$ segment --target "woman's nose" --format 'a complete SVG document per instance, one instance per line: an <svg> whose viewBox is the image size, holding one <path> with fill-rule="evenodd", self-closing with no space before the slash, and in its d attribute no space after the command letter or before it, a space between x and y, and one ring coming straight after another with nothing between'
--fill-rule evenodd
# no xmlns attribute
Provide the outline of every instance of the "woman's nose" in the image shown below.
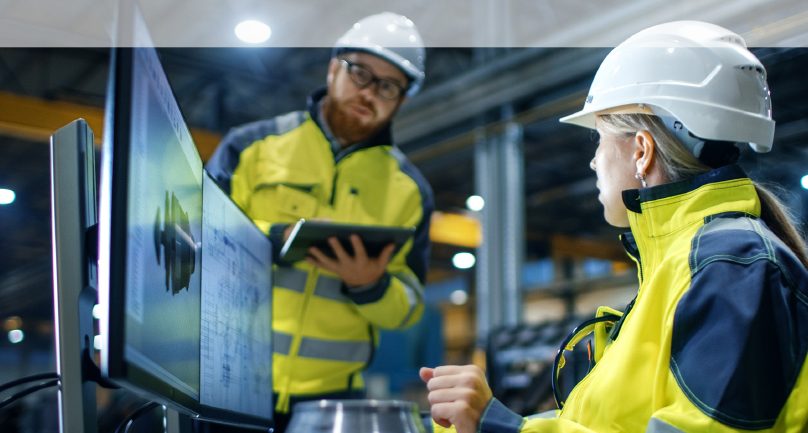
<svg viewBox="0 0 808 433"><path fill-rule="evenodd" d="M591 169L591 170L596 171L595 158L594 158L590 161L589 165Z"/></svg>

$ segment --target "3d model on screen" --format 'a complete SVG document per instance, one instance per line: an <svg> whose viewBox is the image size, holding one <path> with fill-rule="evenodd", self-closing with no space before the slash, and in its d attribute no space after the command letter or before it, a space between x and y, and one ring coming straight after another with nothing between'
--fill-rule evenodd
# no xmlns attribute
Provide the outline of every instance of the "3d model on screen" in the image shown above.
<svg viewBox="0 0 808 433"><path fill-rule="evenodd" d="M154 231L155 250L158 264L160 263L160 246L164 247L166 275L166 292L171 291L173 296L180 292L183 288L188 290L191 276L195 271L195 257L197 245L191 232L188 213L183 211L181 204L172 191L170 201L168 192L166 190L164 229L161 230L161 212L158 206L155 220Z"/></svg>

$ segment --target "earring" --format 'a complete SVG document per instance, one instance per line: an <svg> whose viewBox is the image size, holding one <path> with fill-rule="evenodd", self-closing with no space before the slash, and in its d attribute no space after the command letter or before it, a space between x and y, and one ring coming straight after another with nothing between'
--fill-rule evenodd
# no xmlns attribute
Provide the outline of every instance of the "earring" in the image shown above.
<svg viewBox="0 0 808 433"><path fill-rule="evenodd" d="M641 182L643 188L647 188L647 184L645 180L647 175L648 174L643 174L641 175L638 171L635 175L635 178Z"/></svg>

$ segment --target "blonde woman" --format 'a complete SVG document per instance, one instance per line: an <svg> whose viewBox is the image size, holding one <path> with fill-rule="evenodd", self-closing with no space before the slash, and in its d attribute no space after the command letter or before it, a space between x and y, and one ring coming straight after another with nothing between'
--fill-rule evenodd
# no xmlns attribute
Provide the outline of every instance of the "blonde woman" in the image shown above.
<svg viewBox="0 0 808 433"><path fill-rule="evenodd" d="M742 147L765 153L771 148L774 131L765 70L738 35L715 25L698 22L673 22L639 32L612 51L599 68L583 110L560 121L598 130L600 140L592 162L607 223L632 229L620 239L639 267L640 291L605 340L608 346L595 348L597 364L554 413L522 418L494 399L481 371L473 366L446 366L420 371L428 386L436 432L455 427L459 433L530 432L724 432L742 430L804 432L808 418L808 275L805 243L772 193L752 182L735 162Z"/></svg>

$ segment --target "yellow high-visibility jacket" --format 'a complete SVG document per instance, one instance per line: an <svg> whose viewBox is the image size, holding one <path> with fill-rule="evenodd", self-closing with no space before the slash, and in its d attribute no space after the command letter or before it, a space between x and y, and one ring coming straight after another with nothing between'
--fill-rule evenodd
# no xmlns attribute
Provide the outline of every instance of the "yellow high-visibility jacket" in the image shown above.
<svg viewBox="0 0 808 433"><path fill-rule="evenodd" d="M589 374L574 388L560 413L550 418L523 418L492 399L480 424L479 432L667 432L726 432L744 430L772 432L805 432L808 419L808 273L797 258L760 219L761 205L753 184L736 164L687 180L639 190L624 191L623 198L628 210L631 232L622 238L628 252L638 262L640 286L633 308L625 315L616 340L608 346Z"/></svg>
<svg viewBox="0 0 808 433"><path fill-rule="evenodd" d="M303 261L274 267L273 314L273 387L278 396L276 412L287 413L290 399L306 399L364 388L360 372L372 359L378 340L377 328L403 329L418 321L423 311L422 293L429 257L429 222L434 203L431 189L421 174L392 143L389 125L368 141L335 155L330 142L316 121L319 117L319 101L324 95L324 89L313 94L307 111L294 112L234 129L224 139L207 166L210 173L262 230L278 234L284 227L303 218L329 218L336 223L416 227L415 234L391 260L383 277L375 286L354 292L348 289L336 275Z"/></svg>

